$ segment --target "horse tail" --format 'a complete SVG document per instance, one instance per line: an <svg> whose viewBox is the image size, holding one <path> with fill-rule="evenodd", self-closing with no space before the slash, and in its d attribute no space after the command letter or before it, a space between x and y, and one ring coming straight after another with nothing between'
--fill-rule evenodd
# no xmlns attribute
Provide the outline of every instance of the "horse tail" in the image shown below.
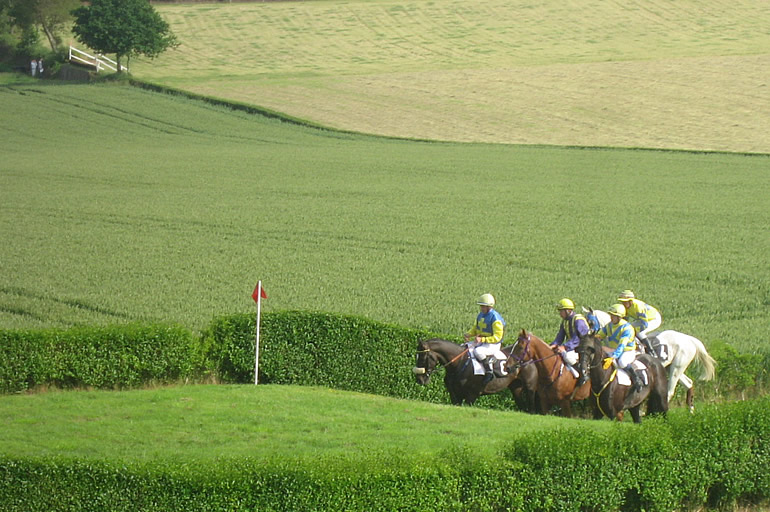
<svg viewBox="0 0 770 512"><path fill-rule="evenodd" d="M700 375L697 379L704 381L712 380L715 375L715 370L716 362L707 352L703 343L698 339L692 336L691 339L696 348L696 355L695 359L700 369Z"/></svg>

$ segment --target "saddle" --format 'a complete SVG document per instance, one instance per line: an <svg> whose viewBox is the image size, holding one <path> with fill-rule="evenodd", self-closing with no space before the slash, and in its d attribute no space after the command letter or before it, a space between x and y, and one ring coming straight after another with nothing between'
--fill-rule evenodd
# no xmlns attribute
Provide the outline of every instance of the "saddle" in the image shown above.
<svg viewBox="0 0 770 512"><path fill-rule="evenodd" d="M653 350L652 356L658 358L663 362L667 361L670 355L668 346L657 339L657 338L654 332L651 336L648 336L648 340Z"/></svg>
<svg viewBox="0 0 770 512"><path fill-rule="evenodd" d="M493 365L493 372L496 377L503 377L507 375L504 366L507 361L506 355L501 350L495 355L495 359ZM469 358L474 370L474 375L485 375L487 370L484 364L476 358L473 347L469 347Z"/></svg>
<svg viewBox="0 0 770 512"><path fill-rule="evenodd" d="M636 359L632 364L633 368L637 371L637 373L642 379L644 386L649 386L649 378L648 369L646 365L642 362ZM631 378L625 370L626 369L619 369L617 373L617 379L619 384L626 386L631 386L632 384Z"/></svg>

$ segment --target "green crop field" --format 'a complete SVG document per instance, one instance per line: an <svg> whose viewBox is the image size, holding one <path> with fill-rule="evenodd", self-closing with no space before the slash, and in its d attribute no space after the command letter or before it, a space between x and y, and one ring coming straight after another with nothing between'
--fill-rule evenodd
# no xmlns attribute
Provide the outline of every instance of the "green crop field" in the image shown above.
<svg viewBox="0 0 770 512"><path fill-rule="evenodd" d="M770 5L758 0L632 0L620 2L599 0L548 1L510 0L404 2L400 0L323 1L156 5L182 44L153 61L134 59L130 67L137 76L178 88L259 105L330 126L369 133L455 141L723 150L770 153L770 85L766 71L770 66Z"/></svg>
<svg viewBox="0 0 770 512"><path fill-rule="evenodd" d="M323 1L156 5L183 44L154 61L133 58L130 68L137 79L262 107L331 128L320 129L119 84L65 84L0 74L0 329L88 326L143 322L177 323L199 332L217 315L255 311L250 292L260 278L268 294L263 311L304 310L340 313L457 336L469 327L478 311L476 297L493 292L511 331L524 327L547 339L559 327L554 302L567 295L581 305L607 308L626 287L662 310L664 326L696 335L707 345L720 339L745 352L767 352L770 317L770 95L768 89L770 7L752 0L510 1ZM175 475L201 475L200 495L240 483L239 466L258 476L266 463L314 484L324 465L353 474L414 468L414 475L468 451L493 464L503 450L511 458L517 437L544 431L571 447L585 435L606 434L608 455L633 425L525 415L513 411L446 407L309 386L183 386L116 392L57 392L0 396L6 504L26 498L8 482L19 482L44 502L48 486L76 481L85 506L133 500L114 489L143 489L143 478L176 490ZM673 424L684 437L706 415L724 430L702 430L720 440L741 429L714 413L724 406L700 403L696 417L676 406L665 423L646 418L639 444L659 463L658 436ZM693 475L725 467L727 493L738 462L745 453L734 437L713 449L726 459L707 459ZM92 477L89 464L102 462L118 469ZM39 471L12 479L19 461ZM541 472L534 456L531 476Z"/></svg>
<svg viewBox="0 0 770 512"><path fill-rule="evenodd" d="M621 289L631 288L662 311L666 325L709 340L721 339L750 350L766 342L770 298L768 181L768 156L397 141L311 129L157 93L111 85L20 85L0 87L3 163L0 175L1 247L0 325L5 328L106 324L139 321L175 322L202 330L215 315L254 310L250 295L257 279L263 279L268 295L266 310L294 309L337 312L457 335L467 328L477 312L475 301L480 292L493 292L511 329L527 328L547 336L556 330L555 300L568 295L579 304L607 308Z"/></svg>

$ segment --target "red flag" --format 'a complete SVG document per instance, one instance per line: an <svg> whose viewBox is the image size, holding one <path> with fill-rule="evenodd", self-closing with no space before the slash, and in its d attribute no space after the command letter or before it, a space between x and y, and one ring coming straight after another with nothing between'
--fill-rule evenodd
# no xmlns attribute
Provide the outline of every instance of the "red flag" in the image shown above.
<svg viewBox="0 0 770 512"><path fill-rule="evenodd" d="M257 302L259 298L259 295L261 295L261 298L266 299L268 298L265 291L264 287L261 287L259 282L252 293L252 297L255 302Z"/></svg>

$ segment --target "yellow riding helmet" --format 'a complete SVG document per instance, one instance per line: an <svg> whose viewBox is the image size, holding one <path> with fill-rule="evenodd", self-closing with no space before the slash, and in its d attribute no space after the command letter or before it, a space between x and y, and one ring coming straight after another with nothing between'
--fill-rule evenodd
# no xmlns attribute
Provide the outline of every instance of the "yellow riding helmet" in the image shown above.
<svg viewBox="0 0 770 512"><path fill-rule="evenodd" d="M635 299L635 295L633 291L629 290L624 290L624 291L620 293L617 300L622 301L620 302L629 301Z"/></svg>
<svg viewBox="0 0 770 512"><path fill-rule="evenodd" d="M575 308L573 301L568 298L562 298L557 304L557 309L560 310L566 310L564 309L574 310Z"/></svg>
<svg viewBox="0 0 770 512"><path fill-rule="evenodd" d="M609 308L608 312L610 315L614 315L619 317L622 318L626 316L626 308L621 304L615 304Z"/></svg>
<svg viewBox="0 0 770 512"><path fill-rule="evenodd" d="M492 307L495 305L495 299L491 294L487 293L481 295L477 303L479 305L487 306Z"/></svg>

